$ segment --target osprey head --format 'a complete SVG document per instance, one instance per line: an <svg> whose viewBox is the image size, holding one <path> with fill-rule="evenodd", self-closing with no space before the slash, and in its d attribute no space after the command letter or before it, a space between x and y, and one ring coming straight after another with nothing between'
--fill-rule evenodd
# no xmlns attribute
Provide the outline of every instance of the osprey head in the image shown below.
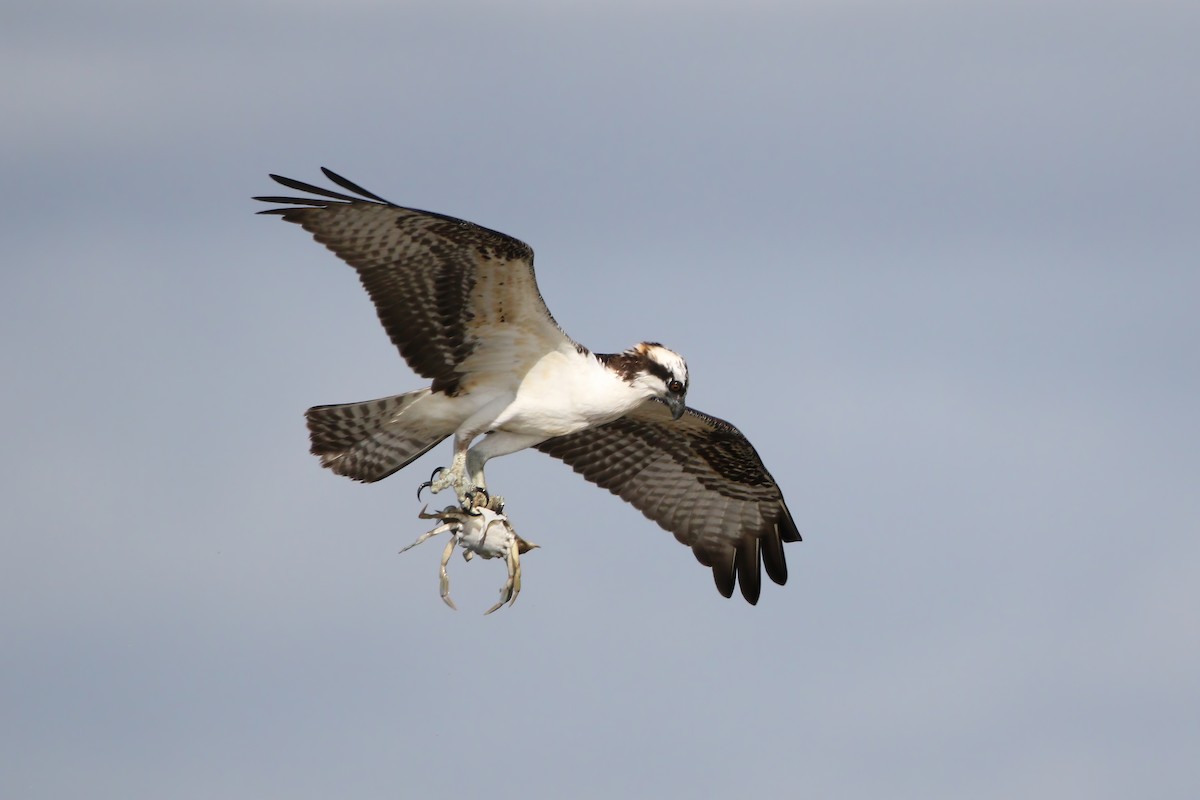
<svg viewBox="0 0 1200 800"><path fill-rule="evenodd" d="M686 407L686 394L689 380L687 366L682 356L657 343L643 342L626 352L630 357L630 374L628 378L633 385L647 388L652 396L660 398L667 404L676 420L682 416Z"/></svg>

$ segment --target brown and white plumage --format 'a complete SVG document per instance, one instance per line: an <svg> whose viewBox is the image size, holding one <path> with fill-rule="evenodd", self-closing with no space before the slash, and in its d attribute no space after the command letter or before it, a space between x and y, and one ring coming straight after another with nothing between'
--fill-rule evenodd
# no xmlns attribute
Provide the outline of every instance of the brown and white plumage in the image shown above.
<svg viewBox="0 0 1200 800"><path fill-rule="evenodd" d="M452 435L456 438L454 461L432 489L454 488L461 501L484 487L483 466L490 458L533 446L565 462L589 480L621 496L693 549L700 562L711 567L718 588L727 598L738 583L746 600L757 603L761 585L760 564L777 584L787 582L783 543L801 539L779 489L747 439L730 424L685 407L688 368L679 355L655 343L642 343L620 354L594 354L569 338L555 322L536 287L532 249L514 238L452 217L396 206L328 170L322 171L347 194L272 175L278 183L311 196L255 198L287 206L263 211L302 226L357 271L390 338L412 369L432 382L428 388L378 400L313 408L307 413L313 452L333 471L361 481L380 481Z"/></svg>
<svg viewBox="0 0 1200 800"><path fill-rule="evenodd" d="M537 288L533 268L533 251L529 246L507 235L461 220L434 213L398 207L325 169L325 174L338 185L363 197L357 198L272 174L272 179L292 189L313 194L317 198L263 197L254 199L293 206L262 211L301 225L319 241L356 269L391 340L414 372L431 380L433 391L457 394L464 379L481 371L526 371L543 352L553 349L574 350L578 348L555 323ZM513 353L525 360L512 364Z"/></svg>
<svg viewBox="0 0 1200 800"><path fill-rule="evenodd" d="M788 573L782 543L801 539L778 487L749 441L733 425L690 408L677 422L663 403L651 400L613 422L540 443L536 448L563 461L588 480L623 498L691 548L701 563L712 568L717 587L726 598L732 594L736 578L744 598L756 604L761 587L760 562L772 580L785 585Z"/></svg>

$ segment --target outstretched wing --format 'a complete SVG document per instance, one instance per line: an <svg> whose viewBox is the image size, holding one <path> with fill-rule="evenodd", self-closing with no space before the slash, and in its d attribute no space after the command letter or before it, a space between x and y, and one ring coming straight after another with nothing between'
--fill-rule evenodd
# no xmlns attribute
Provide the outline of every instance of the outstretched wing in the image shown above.
<svg viewBox="0 0 1200 800"><path fill-rule="evenodd" d="M532 248L517 239L459 219L395 205L322 167L327 178L356 197L271 174L276 182L314 197L261 196L253 199L289 206L261 211L300 225L357 271L391 340L414 371L433 381L432 390L456 395L467 375L485 373L513 380L549 351L581 349L555 323L536 286Z"/></svg>
<svg viewBox="0 0 1200 800"><path fill-rule="evenodd" d="M802 539L777 485L748 440L732 425L689 408L677 422L663 402L651 400L615 421L566 436L551 438L536 448L566 463L588 480L620 496L692 548L699 562L712 568L718 591L729 598L737 582L745 599L755 605L761 592L761 565L773 581L782 586L788 579L783 543Z"/></svg>

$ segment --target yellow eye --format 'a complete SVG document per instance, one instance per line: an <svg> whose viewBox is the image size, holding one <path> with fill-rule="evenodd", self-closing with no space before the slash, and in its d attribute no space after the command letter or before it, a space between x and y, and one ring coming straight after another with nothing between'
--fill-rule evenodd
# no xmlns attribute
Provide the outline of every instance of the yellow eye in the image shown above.
<svg viewBox="0 0 1200 800"><path fill-rule="evenodd" d="M673 393L677 394L682 392L684 388L683 384L677 380L671 380L667 385L668 390Z"/></svg>

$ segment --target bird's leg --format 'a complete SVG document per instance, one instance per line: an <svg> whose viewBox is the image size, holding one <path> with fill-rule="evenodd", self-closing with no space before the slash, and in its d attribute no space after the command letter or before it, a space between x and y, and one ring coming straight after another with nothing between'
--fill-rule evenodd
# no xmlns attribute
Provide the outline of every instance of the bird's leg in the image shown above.
<svg viewBox="0 0 1200 800"><path fill-rule="evenodd" d="M468 483L472 489L485 489L484 466L490 459L517 452L540 443L546 437L536 435L511 433L501 430L490 430L490 424L482 431L489 431L483 439L470 448L465 463ZM499 514L504 505L503 498L490 495L484 502L489 509Z"/></svg>
<svg viewBox="0 0 1200 800"><path fill-rule="evenodd" d="M449 468L440 468L434 472L429 481L422 485L418 490L418 495L422 489L427 487L435 494L449 488L453 488L463 508L469 508L466 502L466 478L465 474L466 458L466 450L458 447L456 442L455 453Z"/></svg>
<svg viewBox="0 0 1200 800"><path fill-rule="evenodd" d="M483 481L481 462L475 470L471 468L475 460L468 449L473 435L456 435L454 453L450 467L436 469L429 479L418 488L418 499L423 489L428 488L435 494L447 489L453 488L462 509L471 510L479 506L487 506L490 499Z"/></svg>
<svg viewBox="0 0 1200 800"><path fill-rule="evenodd" d="M465 465L467 480L466 502L463 508L472 508L484 507L501 514L504 504L503 497L492 497L487 489L484 474L484 468L487 458L477 447L469 450L466 455Z"/></svg>
<svg viewBox="0 0 1200 800"><path fill-rule="evenodd" d="M449 594L449 581L447 569L447 565L452 555L457 540L452 538L445 549L440 564L440 595L444 602L452 609L457 610L456 606Z"/></svg>

